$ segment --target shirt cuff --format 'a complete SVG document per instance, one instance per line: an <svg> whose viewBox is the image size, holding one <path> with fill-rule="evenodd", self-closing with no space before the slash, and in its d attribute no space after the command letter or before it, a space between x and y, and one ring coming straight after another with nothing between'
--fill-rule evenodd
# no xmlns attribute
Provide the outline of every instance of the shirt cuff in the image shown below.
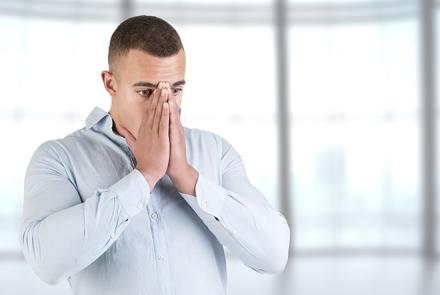
<svg viewBox="0 0 440 295"><path fill-rule="evenodd" d="M140 171L136 168L117 182L109 187L109 190L113 191L117 196L122 205L122 206L130 217L133 217L143 209L146 208L146 205L151 197L151 190L148 183Z"/></svg>
<svg viewBox="0 0 440 295"><path fill-rule="evenodd" d="M215 183L209 179L199 172L198 177L195 188L196 196L179 192L186 201L192 208L202 220L216 220L220 217L224 202L227 194L225 189L221 186Z"/></svg>

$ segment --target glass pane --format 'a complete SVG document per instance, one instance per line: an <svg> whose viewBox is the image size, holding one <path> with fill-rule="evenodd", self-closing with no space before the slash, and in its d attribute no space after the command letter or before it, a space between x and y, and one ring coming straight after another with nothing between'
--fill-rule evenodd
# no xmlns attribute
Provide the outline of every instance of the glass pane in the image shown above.
<svg viewBox="0 0 440 295"><path fill-rule="evenodd" d="M0 73L0 79L9 82L2 85L3 96L7 99L0 100L1 118L0 126L6 126L2 131L5 137L14 140L14 144L1 146L0 160L7 169L1 170L0 199L2 203L0 207L1 235L0 251L18 251L18 226L22 210L24 172L33 153L38 145L49 139L62 137L84 126L86 116L96 104L105 109L110 106L110 99L102 86L100 71L107 68L107 52L109 37L114 28L113 24L105 24L7 17L3 16L0 20L0 34L10 41L0 43L0 61L3 69Z"/></svg>
<svg viewBox="0 0 440 295"><path fill-rule="evenodd" d="M187 57L187 67L185 92L182 104L182 120L186 126L212 131L222 136L231 143L242 156L249 177L252 183L262 192L272 205L277 206L277 147L275 109L276 104L274 71L275 63L274 45L272 41L274 37L273 31L270 27L236 26L187 26L177 27L184 44Z"/></svg>
<svg viewBox="0 0 440 295"><path fill-rule="evenodd" d="M348 121L329 123L324 121L306 122L298 122L293 126L294 184L294 205L296 233L296 245L300 248L332 248L336 247L375 248L379 247L414 248L418 247L419 237L419 188L417 180L419 174L418 160L419 146L417 141L420 135L416 118L399 118L391 121L379 119Z"/></svg>
<svg viewBox="0 0 440 295"><path fill-rule="evenodd" d="M10 42L0 44L0 61L4 70L0 72L0 78L9 82L3 85L3 96L9 98L0 103L2 112L1 123L6 127L5 136L16 139L15 145L5 146L0 159L8 169L3 169L0 198L3 204L0 209L1 233L0 251L18 249L17 231L22 207L24 172L33 152L40 143L49 139L62 137L84 126L84 119L95 105L109 110L110 98L103 88L99 72L107 67L107 53L110 37L117 24L113 23L95 23L1 17L0 22L0 31ZM273 31L268 27L226 27L187 26L178 29L184 42L187 55L187 84L182 107L182 120L185 126L203 129L217 133L230 141L243 158L250 180L273 205L277 207L276 174L277 150L274 114L275 105L274 86L274 53L272 41L262 45L259 39L273 40ZM9 156L20 154L19 158Z"/></svg>
<svg viewBox="0 0 440 295"><path fill-rule="evenodd" d="M292 124L291 128L293 180L294 187L293 202L296 247L300 249L369 248L416 249L420 247L420 137L420 133L417 113L419 108L418 53L418 28L414 20L374 24L348 24L322 27L318 26L294 27L290 28L290 88Z"/></svg>

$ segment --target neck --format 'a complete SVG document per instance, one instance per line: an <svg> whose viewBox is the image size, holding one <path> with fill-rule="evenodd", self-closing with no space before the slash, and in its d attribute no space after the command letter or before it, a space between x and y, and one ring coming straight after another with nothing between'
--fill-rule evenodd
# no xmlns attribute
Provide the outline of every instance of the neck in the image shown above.
<svg viewBox="0 0 440 295"><path fill-rule="evenodd" d="M120 129L118 128L119 124L118 118L117 117L112 109L107 113L109 113L113 123L112 125L112 129L115 134L119 136L123 137L119 131Z"/></svg>

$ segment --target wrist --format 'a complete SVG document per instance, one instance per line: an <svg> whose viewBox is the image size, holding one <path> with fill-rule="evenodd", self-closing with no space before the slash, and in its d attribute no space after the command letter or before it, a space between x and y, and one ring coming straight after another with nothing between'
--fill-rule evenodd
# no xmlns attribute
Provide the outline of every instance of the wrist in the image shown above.
<svg viewBox="0 0 440 295"><path fill-rule="evenodd" d="M184 179L186 175L193 172L194 168L189 164L186 165L182 167L184 168L181 168L173 170L168 169L167 172L167 174L172 180L179 181L182 179Z"/></svg>
<svg viewBox="0 0 440 295"><path fill-rule="evenodd" d="M187 165L189 166L180 173L180 174L173 176L169 175L173 183L179 191L179 192L187 194L194 196L196 196L195 188L198 177L198 171L190 165Z"/></svg>
<svg viewBox="0 0 440 295"><path fill-rule="evenodd" d="M138 170L139 170L147 182L151 191L152 191L154 187L158 180L157 178L150 175L146 173L137 167L135 168Z"/></svg>

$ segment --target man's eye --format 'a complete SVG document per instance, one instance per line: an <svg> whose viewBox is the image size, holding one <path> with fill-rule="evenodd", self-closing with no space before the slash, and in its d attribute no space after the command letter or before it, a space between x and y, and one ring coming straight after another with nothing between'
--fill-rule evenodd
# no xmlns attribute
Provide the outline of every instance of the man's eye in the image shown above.
<svg viewBox="0 0 440 295"><path fill-rule="evenodd" d="M184 89L178 88L174 88L172 89L173 93L173 94L177 95L177 94L183 90Z"/></svg>
<svg viewBox="0 0 440 295"><path fill-rule="evenodd" d="M144 90L140 90L136 92L142 96L147 97L149 97L153 92L153 90L151 89L142 89Z"/></svg>

